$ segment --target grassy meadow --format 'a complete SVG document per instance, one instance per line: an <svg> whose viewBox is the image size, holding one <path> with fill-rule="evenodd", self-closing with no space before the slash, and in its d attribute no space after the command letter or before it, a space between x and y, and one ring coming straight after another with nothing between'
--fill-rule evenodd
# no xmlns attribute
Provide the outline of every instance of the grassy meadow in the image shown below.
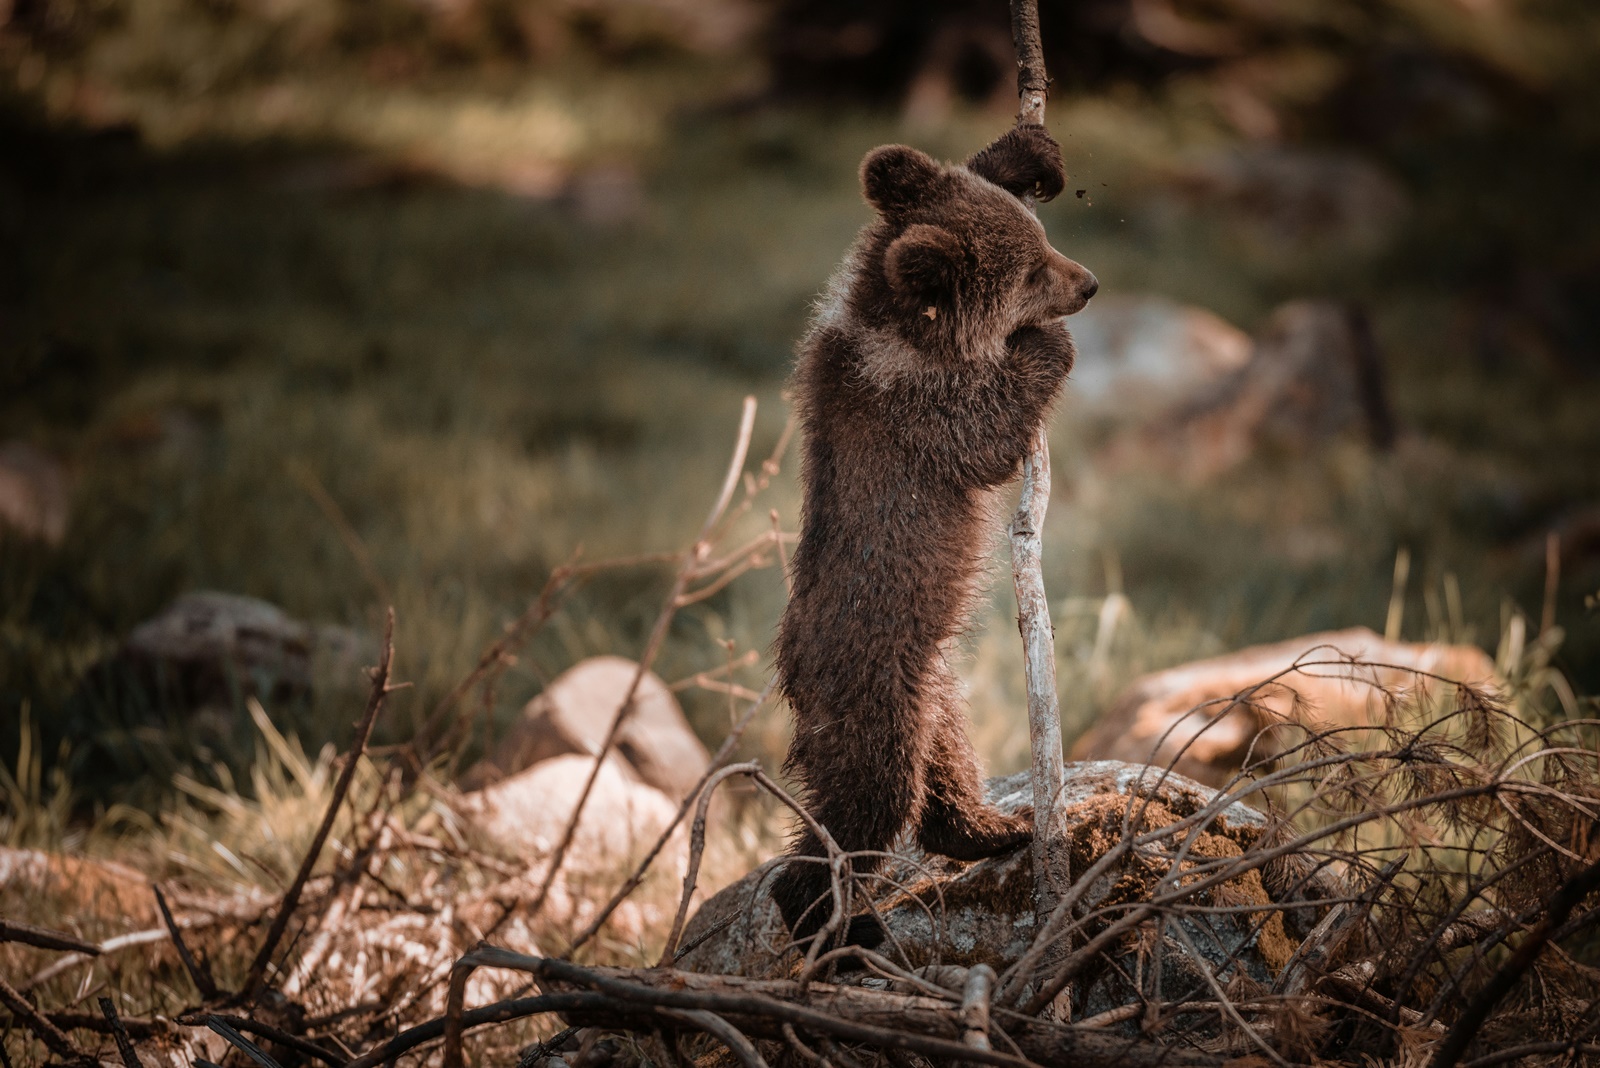
<svg viewBox="0 0 1600 1068"><path fill-rule="evenodd" d="M186 589L215 589L266 598L299 619L377 630L387 602L397 608L397 676L415 685L394 697L379 739L403 738L580 545L586 560L677 548L692 538L717 489L745 394L760 401L752 456L766 456L786 423L783 381L810 303L868 212L856 192L855 165L870 146L900 139L958 159L1006 127L1006 114L959 109L938 125L910 126L895 113L795 105L727 106L740 70L665 67L609 76L591 70L511 89L467 82L365 98L339 78L311 79L288 101L243 91L125 93L111 110L134 128L91 129L36 103L16 104L0 137L0 221L7 243L0 429L66 456L73 480L71 525L60 547L0 541L0 756L8 769L0 840L51 846L117 801L148 812L173 803L172 775L242 785L261 735L247 717L210 735L159 718L132 723L82 701L78 679L132 628ZM1088 463L1099 433L1064 409L1052 428L1057 476L1045 547L1068 743L1139 672L1311 630L1387 622L1397 553L1410 558L1401 634L1473 642L1499 653L1533 704L1570 716L1600 682L1600 625L1584 599L1600 587L1593 555L1560 575L1552 628L1541 636L1547 530L1600 493L1600 385L1507 333L1485 354L1475 318L1486 295L1455 284L1459 234L1482 200L1467 149L1418 159L1421 189L1397 234L1378 248L1326 232L1286 237L1249 215L1175 193L1172 169L1238 143L1214 109L1180 83L1163 91L1059 95L1049 116L1073 172L1068 193L1041 212L1056 246L1097 272L1103 293L1155 293L1207 308L1249 331L1284 299L1328 295L1360 302L1373 316L1402 438L1387 454L1351 442L1310 457L1262 455L1202 489L1139 473L1107 477ZM478 719L468 757L554 674L590 653L638 655L671 576L641 565L595 576L535 638ZM779 571L768 567L677 616L657 664L669 681L724 664L728 641L763 658L737 675L757 689L784 591ZM1027 763L1021 660L1004 549L998 546L992 611L969 640L973 732L996 773ZM313 702L268 711L309 752L346 741L365 681L350 670L321 680ZM682 694L695 728L714 747L728 722L725 697L691 689ZM745 747L775 767L787 728L781 710L766 712ZM792 530L799 498L789 462L762 501Z"/></svg>

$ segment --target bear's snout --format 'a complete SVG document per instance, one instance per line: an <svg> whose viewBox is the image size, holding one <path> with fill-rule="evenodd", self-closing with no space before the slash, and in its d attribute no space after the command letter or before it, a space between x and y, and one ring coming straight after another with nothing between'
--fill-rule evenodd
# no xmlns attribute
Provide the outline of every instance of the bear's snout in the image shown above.
<svg viewBox="0 0 1600 1068"><path fill-rule="evenodd" d="M1095 276L1080 264L1052 250L1053 256L1051 275L1053 283L1051 296L1052 314L1059 316L1071 315L1082 310L1098 290L1098 282Z"/></svg>

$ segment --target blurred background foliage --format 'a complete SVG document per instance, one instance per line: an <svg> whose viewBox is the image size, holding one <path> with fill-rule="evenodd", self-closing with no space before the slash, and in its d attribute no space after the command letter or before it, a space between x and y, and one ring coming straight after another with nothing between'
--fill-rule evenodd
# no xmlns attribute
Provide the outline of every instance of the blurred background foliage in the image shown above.
<svg viewBox="0 0 1600 1068"><path fill-rule="evenodd" d="M369 641L389 600L398 607L398 676L415 681L384 728L403 737L580 543L587 557L674 548L693 535L719 479L743 394L761 398L754 455L771 449L786 419L780 390L810 302L863 221L855 164L871 145L899 139L960 159L1007 126L1014 103L1006 6L998 0L0 0L0 439L57 465L64 517L56 533L0 527L0 754L12 798L160 804L180 770L212 783L247 765L257 732L244 712L205 722L97 684L127 634L183 592L206 589L249 595ZM1058 492L1045 540L1069 740L1137 673L1254 642L1356 624L1484 645L1517 677L1572 680L1534 698L1574 715L1600 683L1600 221L1591 205L1600 154L1600 9L1579 0L1044 0L1041 15L1055 88L1049 119L1073 171L1068 193L1041 213L1058 248L1096 270L1105 295L1155 294L1256 332L1285 300L1333 298L1371 323L1396 432L1386 447L1346 437L1303 451L1265 449L1203 483L1106 463L1107 423L1069 402L1054 426ZM644 567L591 581L510 671L486 720L501 723L558 672L589 653L638 654L670 576ZM996 771L1026 764L1022 687L1007 581L996 581L993 614L970 640L975 732ZM784 592L770 569L679 615L658 666L669 681L724 663L723 640L765 652ZM347 736L364 681L349 657L317 665L316 685L270 707L310 750ZM727 720L722 697L685 692L692 722L713 743ZM789 464L772 503L792 529L799 499ZM772 714L747 746L774 757L786 726ZM1389 610L1398 553L1410 562L1398 621Z"/></svg>

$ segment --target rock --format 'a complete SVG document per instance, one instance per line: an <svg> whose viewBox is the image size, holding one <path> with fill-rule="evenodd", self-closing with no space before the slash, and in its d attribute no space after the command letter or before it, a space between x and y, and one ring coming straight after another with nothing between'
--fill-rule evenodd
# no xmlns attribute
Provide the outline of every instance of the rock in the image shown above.
<svg viewBox="0 0 1600 1068"><path fill-rule="evenodd" d="M375 663L377 652L370 638L348 628L310 625L294 620L278 607L256 598L210 591L184 593L156 617L137 626L124 641L115 663L151 690L162 707L192 710L218 706L231 707L239 697L254 695L270 702L309 696L321 663L343 674L355 672L362 663Z"/></svg>
<svg viewBox="0 0 1600 1068"><path fill-rule="evenodd" d="M539 695L526 705L516 723L485 760L466 771L459 784L464 790L478 789L514 773L563 754L596 754L625 698L639 665L615 655L588 658L561 674ZM690 727L670 689L653 673L646 671L636 692L633 710L619 733L616 749L639 779L679 801L695 787L709 765L709 755Z"/></svg>
<svg viewBox="0 0 1600 1068"><path fill-rule="evenodd" d="M1404 702L1434 697L1451 698L1455 688L1417 673L1422 672L1492 691L1496 687L1494 661L1473 646L1389 642L1367 628L1312 634L1168 669L1143 677L1126 689L1072 749L1073 758L1142 761L1174 769L1201 782L1222 785L1236 773L1259 730L1279 721L1331 727L1360 727L1384 722L1391 692ZM1255 757L1271 756L1301 737L1297 732L1270 732L1256 743ZM1227 700L1258 685L1247 704ZM1290 671L1299 660L1318 661L1319 666Z"/></svg>
<svg viewBox="0 0 1600 1068"><path fill-rule="evenodd" d="M67 475L59 462L30 444L17 440L0 444L0 529L9 528L24 536L53 546L60 544L65 535L70 511L70 489Z"/></svg>
<svg viewBox="0 0 1600 1068"><path fill-rule="evenodd" d="M1232 468L1264 448L1292 455L1304 454L1341 435L1358 435L1383 448L1392 443L1395 430L1384 390L1381 360L1364 314L1334 301L1305 300L1288 303L1276 310L1258 336L1249 360L1232 374L1216 379L1141 427L1114 440L1099 458L1106 467L1155 466L1200 483Z"/></svg>
<svg viewBox="0 0 1600 1068"><path fill-rule="evenodd" d="M589 755L566 754L542 761L519 773L459 798L457 810L501 851L527 860L549 856L561 838L595 762ZM679 805L653 786L640 782L618 756L606 757L582 815L564 867L571 870L614 871L649 848L675 815Z"/></svg>
<svg viewBox="0 0 1600 1068"><path fill-rule="evenodd" d="M1142 421L1163 412L1238 372L1251 358L1253 342L1246 333L1206 309L1182 305L1160 296L1100 296L1071 320L1071 329L1079 354L1067 393L1066 402L1111 419Z"/></svg>
<svg viewBox="0 0 1600 1068"><path fill-rule="evenodd" d="M1034 930L1032 857L1027 849L971 864L930 857L903 845L873 891L876 905L910 968L987 963L1001 971L1020 958L1031 942ZM1259 983L1270 983L1316 918L1314 902L1287 894L1294 876L1270 887L1254 871L1217 889L1230 903L1285 904L1284 912L1214 913L1202 920L1190 915L1174 918L1206 959L1201 963L1177 937L1166 934L1160 965L1167 991L1191 987L1201 966L1209 967L1224 986L1241 973ZM1119 839L1124 814L1137 796L1144 830L1163 826L1203 808L1216 792L1182 777L1112 760L1067 764L1060 813L1064 850L1075 872L1082 872ZM708 900L685 928L678 967L695 972L769 978L788 977L798 964L798 954L786 949L787 931L766 890L777 860L761 866ZM1128 937L1103 968L1089 970L1073 989L1073 1017L1077 1019L1128 1003L1139 996L1127 977L1137 975L1141 935ZM1239 855L1269 829L1265 816L1245 805L1235 803L1218 815L1192 846L1195 855L1211 858ZM1079 915L1147 894L1152 870L1147 859L1112 867L1079 904ZM1026 773L989 781L990 798L1004 811L1016 811L1032 803L1031 786Z"/></svg>

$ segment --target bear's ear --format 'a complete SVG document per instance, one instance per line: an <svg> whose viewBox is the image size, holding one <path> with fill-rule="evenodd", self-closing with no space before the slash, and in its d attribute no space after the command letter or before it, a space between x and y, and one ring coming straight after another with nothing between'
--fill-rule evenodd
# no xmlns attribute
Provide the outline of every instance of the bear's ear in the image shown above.
<svg viewBox="0 0 1600 1068"><path fill-rule="evenodd" d="M930 157L916 149L900 145L889 145L876 148L864 158L860 171L863 190L868 201L882 214L891 215L911 210L926 200L935 188L942 173L939 165Z"/></svg>
<svg viewBox="0 0 1600 1068"><path fill-rule="evenodd" d="M1015 127L969 159L965 165L969 170L1019 197L1029 193L1042 201L1053 199L1065 187L1066 175L1060 147L1042 125L1029 124Z"/></svg>
<svg viewBox="0 0 1600 1068"><path fill-rule="evenodd" d="M885 254L885 272L891 286L897 293L918 303L937 303L953 292L965 259L965 251L958 237L950 231L938 226L918 223L911 226L891 243Z"/></svg>

